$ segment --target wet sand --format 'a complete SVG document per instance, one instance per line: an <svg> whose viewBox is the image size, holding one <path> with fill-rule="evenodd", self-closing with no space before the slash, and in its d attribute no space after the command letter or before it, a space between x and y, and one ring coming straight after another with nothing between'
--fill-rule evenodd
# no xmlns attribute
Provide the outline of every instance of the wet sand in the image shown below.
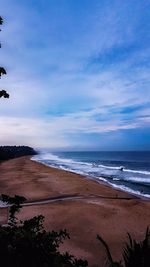
<svg viewBox="0 0 150 267"><path fill-rule="evenodd" d="M26 219L42 213L45 217L45 227L49 230L57 230L66 228L70 234L71 239L65 241L61 249L66 250L78 257L86 258L89 262L90 266L103 263L106 255L103 247L96 239L97 234L101 235L110 247L113 255L115 259L121 258L121 252L123 245L126 240L127 232L129 232L138 239L142 238L145 232L146 227L150 224L150 202L141 199L124 192L112 188L106 185L79 175L72 173L45 166L32 160L28 156L4 162L0 164L0 193L12 195L18 194L26 197L28 201L48 200L52 198L57 201L46 203L38 203L34 205L24 207L20 213L19 218ZM7 216L6 210L0 208L0 223L5 223ZM69 197L69 199L59 199Z"/></svg>

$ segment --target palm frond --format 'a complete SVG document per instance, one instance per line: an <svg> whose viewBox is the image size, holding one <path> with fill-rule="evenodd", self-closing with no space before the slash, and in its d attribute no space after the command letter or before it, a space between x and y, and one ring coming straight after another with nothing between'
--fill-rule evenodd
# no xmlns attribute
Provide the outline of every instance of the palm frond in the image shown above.
<svg viewBox="0 0 150 267"><path fill-rule="evenodd" d="M123 256L125 267L149 267L150 265L150 232L148 227L146 230L146 231L144 240L139 242L132 238L130 234L128 234L128 241L125 245L124 249L123 250Z"/></svg>

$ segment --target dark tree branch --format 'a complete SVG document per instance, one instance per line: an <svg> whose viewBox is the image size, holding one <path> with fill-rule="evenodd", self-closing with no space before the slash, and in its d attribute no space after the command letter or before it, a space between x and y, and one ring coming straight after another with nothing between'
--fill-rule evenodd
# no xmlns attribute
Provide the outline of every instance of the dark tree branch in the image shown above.
<svg viewBox="0 0 150 267"><path fill-rule="evenodd" d="M1 90L0 93L0 99L1 97L8 98L9 98L9 94L4 90Z"/></svg>
<svg viewBox="0 0 150 267"><path fill-rule="evenodd" d="M0 90L0 99L1 97L8 98L9 98L9 94L4 90ZM7 73L5 69L6 68L0 67L0 79L2 75L6 75ZM0 25L4 24L3 23L3 20L1 16L0 17ZM1 47L1 42L0 44L0 49ZM1 32L1 28L0 30Z"/></svg>
<svg viewBox="0 0 150 267"><path fill-rule="evenodd" d="M4 24L3 23L3 20L1 16L0 17L0 25Z"/></svg>
<svg viewBox="0 0 150 267"><path fill-rule="evenodd" d="M2 75L6 75L7 74L5 69L2 67L0 67L0 78Z"/></svg>

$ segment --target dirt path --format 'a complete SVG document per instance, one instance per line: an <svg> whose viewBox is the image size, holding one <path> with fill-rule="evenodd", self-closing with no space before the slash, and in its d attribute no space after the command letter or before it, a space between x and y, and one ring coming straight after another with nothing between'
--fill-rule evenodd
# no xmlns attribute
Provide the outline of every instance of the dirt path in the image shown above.
<svg viewBox="0 0 150 267"><path fill-rule="evenodd" d="M43 205L51 203L56 203L60 201L67 201L86 200L92 200L90 199L97 200L103 199L108 200L106 199L111 200L132 200L136 198L128 197L110 197L98 195L99 196L93 195L88 196L80 195L61 195L63 196L58 196L45 199L41 199L32 201L27 201L21 205L24 206L22 207L37 205ZM9 205L5 204L7 205L0 207L0 209L3 209L12 206L8 204Z"/></svg>

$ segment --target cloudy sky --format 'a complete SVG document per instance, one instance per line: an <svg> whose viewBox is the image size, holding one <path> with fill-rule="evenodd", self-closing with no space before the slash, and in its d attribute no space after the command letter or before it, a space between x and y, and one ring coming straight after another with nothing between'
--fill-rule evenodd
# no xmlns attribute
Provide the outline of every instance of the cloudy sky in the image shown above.
<svg viewBox="0 0 150 267"><path fill-rule="evenodd" d="M150 0L144 0L26 0L1 0L1 16L5 19L0 36L2 47L0 51L0 64L7 69L8 74L0 80L1 89L7 90L10 94L10 99L0 99L0 144L23 144L38 147L48 147L52 149L79 150L141 150L150 149Z"/></svg>

